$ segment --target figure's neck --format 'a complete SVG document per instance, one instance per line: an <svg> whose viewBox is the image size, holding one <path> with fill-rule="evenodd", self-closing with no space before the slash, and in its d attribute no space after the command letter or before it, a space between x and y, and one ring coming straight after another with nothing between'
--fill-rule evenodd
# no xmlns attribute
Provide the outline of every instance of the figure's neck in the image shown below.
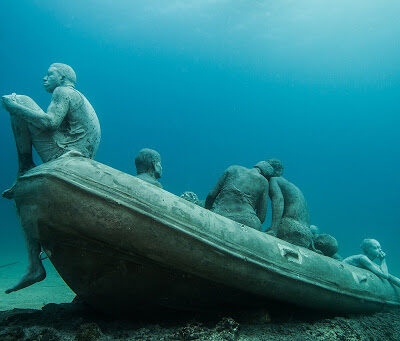
<svg viewBox="0 0 400 341"><path fill-rule="evenodd" d="M69 82L65 82L65 83L60 86L62 86L71 88L75 88L74 84L73 84Z"/></svg>
<svg viewBox="0 0 400 341"><path fill-rule="evenodd" d="M154 170L150 170L148 171L147 171L143 173L141 173L142 175L147 176L154 179L155 181L156 179L156 178Z"/></svg>

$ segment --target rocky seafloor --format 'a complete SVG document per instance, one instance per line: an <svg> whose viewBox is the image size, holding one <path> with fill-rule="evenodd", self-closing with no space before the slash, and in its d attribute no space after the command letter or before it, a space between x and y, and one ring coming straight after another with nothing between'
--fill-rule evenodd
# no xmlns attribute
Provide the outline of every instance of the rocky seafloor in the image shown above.
<svg viewBox="0 0 400 341"><path fill-rule="evenodd" d="M122 318L117 318L96 313L82 303L66 303L64 304L48 304L40 310L27 309L17 309L0 312L0 340L48 341L65 340L83 341L104 340L205 340L213 341L220 340L288 340L292 341L313 340L400 340L400 311L377 313L372 315L324 316L319 313L306 311L299 309L279 311L273 309L239 311L227 313L174 313L153 313Z"/></svg>

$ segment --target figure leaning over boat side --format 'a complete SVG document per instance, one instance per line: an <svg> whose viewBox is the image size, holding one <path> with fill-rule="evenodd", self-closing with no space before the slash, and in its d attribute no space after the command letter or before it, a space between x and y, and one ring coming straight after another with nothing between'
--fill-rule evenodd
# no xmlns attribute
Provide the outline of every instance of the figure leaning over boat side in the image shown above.
<svg viewBox="0 0 400 341"><path fill-rule="evenodd" d="M312 250L313 248L315 252L320 252L324 255L333 258L337 260L342 260L342 257L337 253L339 246L336 238L330 235L325 233L321 234L319 232L319 228L314 225L310 225L310 229L312 234L313 242Z"/></svg>
<svg viewBox="0 0 400 341"><path fill-rule="evenodd" d="M251 169L240 166L232 166L227 169L218 181L215 187L208 195L205 202L205 208L238 222L261 231L261 226L265 219L267 210L267 205L269 186L267 178L271 177L273 173L273 169L266 161L261 161Z"/></svg>
<svg viewBox="0 0 400 341"><path fill-rule="evenodd" d="M76 75L73 69L66 64L54 63L49 68L43 82L46 91L52 94L52 99L46 113L28 96L12 94L2 97L3 106L10 114L11 124L16 144L18 156L18 169L16 183L2 194L5 198L13 199L18 178L35 166L32 157L32 145L43 162L47 162L62 156L81 156L93 159L97 151L100 140L100 125L95 111L85 96L75 89ZM21 225L24 232L28 250L29 262L27 271L19 283L5 292L8 293L22 289L44 279L46 274L40 258L41 247L35 236L34 227L28 223L21 220Z"/></svg>
<svg viewBox="0 0 400 341"><path fill-rule="evenodd" d="M144 148L140 150L135 159L135 164L137 172L137 177L144 181L152 184L158 187L163 188L162 184L158 180L162 175L162 171L161 158L160 154L156 151L148 148Z"/></svg>
<svg viewBox="0 0 400 341"><path fill-rule="evenodd" d="M321 251L323 255L337 259L340 259L340 256L337 254L339 246L337 240L332 236L328 234L323 233L323 234L314 235L313 238L314 245L315 249Z"/></svg>
<svg viewBox="0 0 400 341"><path fill-rule="evenodd" d="M304 196L298 187L293 184L282 177L283 171L283 165L278 159L270 159L266 161L274 168L273 176L269 178L269 195L271 199L272 211L272 217L271 228L268 233L294 244L308 248L313 248L312 233L310 229L308 208Z"/></svg>
<svg viewBox="0 0 400 341"><path fill-rule="evenodd" d="M360 254L351 256L344 259L343 262L348 264L368 270L372 272L379 277L387 280L396 286L400 287L400 279L388 273L388 268L386 262L386 254L382 251L380 243L374 239L364 239L361 245L361 248L364 254ZM378 265L373 261L377 259L380 261L380 265Z"/></svg>

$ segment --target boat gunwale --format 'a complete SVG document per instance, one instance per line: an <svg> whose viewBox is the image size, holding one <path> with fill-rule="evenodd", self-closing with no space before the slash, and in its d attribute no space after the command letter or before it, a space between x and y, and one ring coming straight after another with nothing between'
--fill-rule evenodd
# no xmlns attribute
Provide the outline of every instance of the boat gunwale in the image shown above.
<svg viewBox="0 0 400 341"><path fill-rule="evenodd" d="M20 177L20 180L35 178L39 178L48 176L65 182L92 194L99 196L106 200L118 204L176 230L188 236L212 247L219 251L259 267L266 271L274 273L292 280L318 287L327 291L379 305L384 306L400 307L400 301L386 300L382 300L378 298L352 292L348 290L342 290L334 285L328 285L335 282L321 281L320 278L310 276L311 280L303 274L297 274L289 269L267 259L238 244L222 240L214 235L204 233L199 229L190 224L184 224L168 215L156 215L149 204L119 189L113 188L91 178L81 176L75 172L65 170L59 167L42 167L38 166ZM352 268L365 274L371 274L368 271L348 264L341 263L347 271L353 273ZM289 247L303 249L299 247L272 236L266 235L266 237L276 239L275 243L279 243L288 244ZM147 211L140 207L133 205L138 203L150 209ZM140 179L134 178L149 186L153 186ZM116 170L108 166L105 166L128 176L129 174ZM160 188L156 189L164 191L170 195L175 195ZM231 223L232 221L225 217L221 216L221 218L226 219ZM330 261L339 262L333 259L329 259ZM323 256L316 254L312 256ZM186 203L196 205L189 202Z"/></svg>

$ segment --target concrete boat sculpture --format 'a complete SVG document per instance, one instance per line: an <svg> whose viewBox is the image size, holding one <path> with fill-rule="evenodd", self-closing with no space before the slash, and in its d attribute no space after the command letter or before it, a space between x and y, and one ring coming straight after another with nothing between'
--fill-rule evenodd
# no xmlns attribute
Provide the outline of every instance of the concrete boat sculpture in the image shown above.
<svg viewBox="0 0 400 341"><path fill-rule="evenodd" d="M189 310L233 306L253 306L262 305L271 300L276 300L325 311L346 312L372 312L400 305L400 290L372 273L321 255L307 249L296 246L225 218L134 177L89 159L78 157L62 157L37 167L26 173L19 181L16 189L15 200L22 219L27 220L37 229L38 237L45 251L61 276L74 292L93 306L104 311L118 311L164 307Z"/></svg>

